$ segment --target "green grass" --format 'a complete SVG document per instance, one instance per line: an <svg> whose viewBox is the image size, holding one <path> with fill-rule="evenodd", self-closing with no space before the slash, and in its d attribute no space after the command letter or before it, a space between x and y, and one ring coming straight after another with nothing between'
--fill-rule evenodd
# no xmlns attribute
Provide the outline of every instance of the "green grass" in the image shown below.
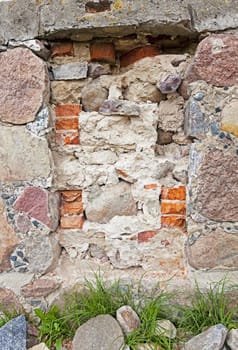
<svg viewBox="0 0 238 350"><path fill-rule="evenodd" d="M225 290L226 281L222 280L217 283L210 285L209 289L203 293L196 282L195 293L191 300L191 306L186 306L182 308L182 316L178 326L186 332L196 335L200 333L205 329L211 326L221 323L229 329L238 327L238 322L237 317L238 313L237 307L235 308L230 306L230 300L228 295Z"/></svg>
<svg viewBox="0 0 238 350"><path fill-rule="evenodd" d="M61 310L56 306L52 306L48 312L44 312L38 309L34 310L40 321L38 328L40 333L39 338L41 341L45 341L49 348L53 346L60 350L63 339L72 339L78 327L90 319L98 315L105 314L109 314L115 317L117 309L124 305L130 305L137 313L141 321L141 326L126 337L125 338L125 343L130 346L131 350L135 350L137 345L142 343L153 344L160 347L164 350L173 350L175 344L182 340L178 337L174 339L170 339L163 335L156 334L157 320L162 319L167 319L173 322L180 333L189 336L198 334L210 326L221 323L229 329L234 327L238 329L237 309L231 306L229 298L225 290L225 281L223 280L211 286L207 291L203 293L197 284L189 306L183 306L175 305L171 302L176 299L174 294L162 292L158 293L158 289L149 293L142 288L142 284L138 283L137 289L135 286L122 285L119 280L109 285L104 281L100 275L95 275L95 282L86 281L84 290L71 292L65 296L64 305Z"/></svg>

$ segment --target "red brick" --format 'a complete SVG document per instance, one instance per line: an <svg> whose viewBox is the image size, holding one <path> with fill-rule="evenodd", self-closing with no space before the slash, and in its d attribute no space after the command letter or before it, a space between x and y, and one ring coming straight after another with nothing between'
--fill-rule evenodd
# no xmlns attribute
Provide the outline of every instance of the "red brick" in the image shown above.
<svg viewBox="0 0 238 350"><path fill-rule="evenodd" d="M125 67L143 58L148 57L152 57L156 56L160 54L160 49L156 46L146 45L148 46L139 47L132 50L124 54L120 57L120 63L121 67Z"/></svg>
<svg viewBox="0 0 238 350"><path fill-rule="evenodd" d="M68 131L60 132L58 131L55 135L55 142L59 145L78 145L80 141L79 138L79 131Z"/></svg>
<svg viewBox="0 0 238 350"><path fill-rule="evenodd" d="M78 133L77 135L71 135L65 136L64 141L64 145L78 145L80 142Z"/></svg>
<svg viewBox="0 0 238 350"><path fill-rule="evenodd" d="M91 60L94 61L101 61L109 63L115 63L116 56L115 55L115 49L113 44L111 43L94 43L90 45L90 52Z"/></svg>
<svg viewBox="0 0 238 350"><path fill-rule="evenodd" d="M140 243L144 243L149 242L151 238L152 238L156 235L156 231L142 231L144 232L139 232L138 235L138 242Z"/></svg>
<svg viewBox="0 0 238 350"><path fill-rule="evenodd" d="M74 50L73 43L71 42L63 42L61 43L57 43L52 46L51 51L51 57L64 56L73 56L74 54Z"/></svg>
<svg viewBox="0 0 238 350"><path fill-rule="evenodd" d="M57 130L78 130L79 126L79 122L78 117L74 117L72 118L57 118L55 122L56 131Z"/></svg>
<svg viewBox="0 0 238 350"><path fill-rule="evenodd" d="M76 201L72 202L63 202L61 205L60 209L60 213L62 216L66 214L75 215L84 213L83 212L83 205L82 201Z"/></svg>
<svg viewBox="0 0 238 350"><path fill-rule="evenodd" d="M82 106L79 104L64 104L60 105L56 105L55 108L55 113L57 117L67 117L78 116L82 109Z"/></svg>
<svg viewBox="0 0 238 350"><path fill-rule="evenodd" d="M72 215L70 216L62 216L60 222L60 227L63 229L81 229L83 225L84 221L85 220L83 215L79 216L78 215L72 216Z"/></svg>
<svg viewBox="0 0 238 350"><path fill-rule="evenodd" d="M76 200L81 200L82 198L82 191L80 190L65 190L67 191L63 191L62 190L61 195L64 201L71 202L75 201Z"/></svg>
<svg viewBox="0 0 238 350"><path fill-rule="evenodd" d="M185 202L181 202L167 201L162 201L161 206L161 213L164 214L176 214L185 215L186 211L186 206Z"/></svg>
<svg viewBox="0 0 238 350"><path fill-rule="evenodd" d="M60 212L62 216L66 214L74 215L75 214L82 214L83 212L82 193L82 191L63 191L62 193L62 197L60 209Z"/></svg>
<svg viewBox="0 0 238 350"><path fill-rule="evenodd" d="M182 216L175 216L170 215L172 216L162 216L161 219L161 226L164 227L176 227L184 229L185 227L185 218Z"/></svg>
<svg viewBox="0 0 238 350"><path fill-rule="evenodd" d="M152 184L150 184L144 185L144 189L149 190L153 189L157 189L158 185L159 184L154 183Z"/></svg>
<svg viewBox="0 0 238 350"><path fill-rule="evenodd" d="M186 198L186 187L184 186L181 186L177 187L173 187L165 188L167 187L162 187L161 192L161 199L174 200L185 200Z"/></svg>

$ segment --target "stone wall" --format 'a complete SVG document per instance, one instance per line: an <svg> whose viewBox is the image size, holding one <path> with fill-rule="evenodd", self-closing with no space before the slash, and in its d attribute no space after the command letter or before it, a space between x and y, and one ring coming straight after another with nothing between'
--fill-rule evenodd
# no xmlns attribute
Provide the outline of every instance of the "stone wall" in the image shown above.
<svg viewBox="0 0 238 350"><path fill-rule="evenodd" d="M152 0L146 8L138 1L70 1L42 1L30 2L26 9L23 1L0 1L0 11L7 15L0 18L0 163L0 301L11 304L20 302L29 309L40 306L44 308L62 293L100 270L108 280L121 278L125 283L142 279L148 288L158 283L169 288L191 288L195 279L205 284L228 275L231 280L237 278L238 266L238 206L237 202L238 156L238 37L236 33L238 18L229 1L201 8L198 2L172 2L168 7L162 0L155 4ZM23 10L25 15L19 19Z"/></svg>

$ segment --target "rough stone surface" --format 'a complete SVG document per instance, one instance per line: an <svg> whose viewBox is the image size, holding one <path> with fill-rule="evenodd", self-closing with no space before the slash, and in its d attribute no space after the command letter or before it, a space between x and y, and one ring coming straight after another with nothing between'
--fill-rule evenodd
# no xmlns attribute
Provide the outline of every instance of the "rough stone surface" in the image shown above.
<svg viewBox="0 0 238 350"><path fill-rule="evenodd" d="M18 243L19 241L13 229L9 224L6 217L4 204L2 199L0 197L0 243L1 241L0 250L0 272L9 269L10 265L9 257L12 252Z"/></svg>
<svg viewBox="0 0 238 350"><path fill-rule="evenodd" d="M26 350L26 321L24 315L22 315L18 317L13 319L0 328L0 346L1 350L7 350L11 349L18 350Z"/></svg>
<svg viewBox="0 0 238 350"><path fill-rule="evenodd" d="M120 350L124 342L124 338L120 327L116 320L110 315L100 315L94 318L93 318L78 328L74 337L73 342L73 350L86 350L90 349L105 350Z"/></svg>
<svg viewBox="0 0 238 350"><path fill-rule="evenodd" d="M229 234L219 229L210 233L199 236L193 244L188 241L186 249L187 253L188 260L190 265L197 269L211 269L228 268L233 269L238 267L238 256L237 252L238 246L238 237L234 234Z"/></svg>
<svg viewBox="0 0 238 350"><path fill-rule="evenodd" d="M197 177L196 194L193 199L195 209L206 218L217 221L229 221L233 222L238 221L237 201L238 185L237 187L238 165L238 158L234 151L228 152L216 148L212 148L205 153L196 173Z"/></svg>
<svg viewBox="0 0 238 350"><path fill-rule="evenodd" d="M15 310L19 309L19 302L18 302L16 294L11 290L6 288L0 288L0 303L1 307L3 304L4 308L5 308L10 311L11 310L15 309Z"/></svg>
<svg viewBox="0 0 238 350"><path fill-rule="evenodd" d="M228 334L226 341L227 344L231 350L236 350L238 346L238 329L231 329Z"/></svg>
<svg viewBox="0 0 238 350"><path fill-rule="evenodd" d="M31 40L21 41L10 40L8 44L8 45L10 48L21 47L25 47L29 49L35 53L38 56L46 60L49 58L50 54L50 50L48 50L42 41L35 39Z"/></svg>
<svg viewBox="0 0 238 350"><path fill-rule="evenodd" d="M238 101L237 99L233 99L230 103L225 106L225 107L222 111L222 116L220 129L224 131L232 134L237 137L238 137L238 120L237 115L238 105Z"/></svg>
<svg viewBox="0 0 238 350"><path fill-rule="evenodd" d="M24 124L28 122L33 121L44 100L48 101L47 98L49 87L48 76L46 70L46 65L29 50L22 48L16 48L0 54L0 65L5 68L0 71L0 88L1 92L0 97L0 120L7 123L18 124Z"/></svg>
<svg viewBox="0 0 238 350"><path fill-rule="evenodd" d="M22 126L15 127L1 126L0 133L0 156L2 164L0 172L0 181L29 181L38 177L45 178L49 178L51 171L51 166L50 153L47 142L45 139L34 136Z"/></svg>
<svg viewBox="0 0 238 350"><path fill-rule="evenodd" d="M103 114L104 115L118 115L134 117L140 115L140 107L134 103L133 102L118 100L106 100L99 109L99 113Z"/></svg>
<svg viewBox="0 0 238 350"><path fill-rule="evenodd" d="M93 81L93 83L87 85L81 90L82 103L84 110L89 112L94 111L98 111L100 107L108 96L108 92L107 89L103 88L99 80L95 80L97 81Z"/></svg>
<svg viewBox="0 0 238 350"><path fill-rule="evenodd" d="M176 95L165 101L161 101L159 105L158 114L158 127L161 129L165 131L169 131L174 132L178 130L178 128L182 126L184 121L183 108L183 106L184 102L182 97Z"/></svg>
<svg viewBox="0 0 238 350"><path fill-rule="evenodd" d="M171 339L174 339L176 336L177 332L176 328L173 323L169 320L165 320L167 319L163 320L157 320L156 333L158 335L162 335Z"/></svg>
<svg viewBox="0 0 238 350"><path fill-rule="evenodd" d="M226 336L228 332L227 328L221 324L220 324L210 327L210 328L204 332L194 337L187 342L185 343L184 350L209 350L207 349L215 350L221 350L225 342Z"/></svg>
<svg viewBox="0 0 238 350"><path fill-rule="evenodd" d="M124 216L132 215L136 215L136 205L131 193L130 185L124 183L120 183L115 186L106 188L100 193L93 193L89 202L85 209L86 216L89 221L94 221L100 223L106 223L115 216L120 215L126 215Z"/></svg>
<svg viewBox="0 0 238 350"><path fill-rule="evenodd" d="M81 91L84 85L85 85L84 80L79 80L81 81L52 81L51 84L51 102L55 104L78 104L80 100L81 95Z"/></svg>
<svg viewBox="0 0 238 350"><path fill-rule="evenodd" d="M176 92L176 91L181 83L181 78L179 75L173 74L171 74L167 76L166 79L165 79L157 84L157 86L161 92L161 93L166 94L172 93Z"/></svg>
<svg viewBox="0 0 238 350"><path fill-rule="evenodd" d="M68 63L57 66L52 67L53 76L55 80L72 80L85 79L87 76L88 66L87 62L80 62L78 63Z"/></svg>
<svg viewBox="0 0 238 350"><path fill-rule="evenodd" d="M29 263L28 264L27 269L31 272L38 274L44 274L54 269L58 262L59 257L60 253L60 247L57 240L52 234L49 236L43 236L39 234L36 234L32 237L27 238L21 243L25 252L25 256Z"/></svg>
<svg viewBox="0 0 238 350"><path fill-rule="evenodd" d="M191 98L188 102L185 109L184 127L184 131L186 136L195 137L203 136L205 134L206 128L204 115L200 108L199 104L198 103L195 99Z"/></svg>
<svg viewBox="0 0 238 350"><path fill-rule="evenodd" d="M42 279L37 279L31 283L27 285L25 285L21 288L22 294L26 297L44 297L55 291L60 285L60 283L48 278L40 278Z"/></svg>
<svg viewBox="0 0 238 350"><path fill-rule="evenodd" d="M231 34L215 34L206 38L198 45L194 60L185 77L188 81L203 80L210 84L217 86L232 86L238 84L238 61L237 59L238 55L237 51L238 45L238 36Z"/></svg>
<svg viewBox="0 0 238 350"><path fill-rule="evenodd" d="M150 101L153 103L158 103L162 100L163 96L159 90L157 89L155 85L148 82L144 82L139 80L135 80L137 81L132 82L126 89L123 95L125 99L136 102L145 102Z"/></svg>
<svg viewBox="0 0 238 350"><path fill-rule="evenodd" d="M21 195L14 204L14 208L20 211L27 213L29 216L38 220L53 230L57 228L59 220L59 197L58 193L53 193L41 188L37 187L26 187Z"/></svg>
<svg viewBox="0 0 238 350"><path fill-rule="evenodd" d="M121 327L123 331L126 335L130 334L131 332L140 327L140 323L141 323L139 318L135 311L130 307L131 306L126 305L119 308L116 313L116 318Z"/></svg>

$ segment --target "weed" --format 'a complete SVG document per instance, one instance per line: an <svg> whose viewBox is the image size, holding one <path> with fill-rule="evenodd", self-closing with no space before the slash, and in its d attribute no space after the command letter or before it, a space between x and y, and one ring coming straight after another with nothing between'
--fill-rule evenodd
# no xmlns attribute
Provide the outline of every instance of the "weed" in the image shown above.
<svg viewBox="0 0 238 350"><path fill-rule="evenodd" d="M126 343L132 350L136 349L136 345L143 343L154 344L155 347L160 346L165 350L171 350L175 341L162 335L158 335L156 331L157 325L157 320L170 317L166 311L168 304L171 298L171 294L166 293L162 292L161 294L155 297L151 297L147 299L144 306L139 313L139 315L141 322L141 326L137 329L127 336Z"/></svg>
<svg viewBox="0 0 238 350"><path fill-rule="evenodd" d="M58 307L55 305L51 307L49 311L45 313L41 310L39 309L35 309L35 314L39 317L41 322L38 326L39 332L39 338L40 340L44 340L47 346L52 347L50 346L55 345L57 350L61 348L62 340L68 338L69 330L67 323L65 319L65 318L60 315Z"/></svg>
<svg viewBox="0 0 238 350"><path fill-rule="evenodd" d="M214 286L210 285L209 290L203 293L196 282L195 294L191 301L191 306L186 306L182 308L182 316L178 326L186 332L196 335L203 331L204 329L213 325L221 323L229 329L238 327L236 316L237 310L229 306L229 298L225 291L225 280L221 280L213 285Z"/></svg>

